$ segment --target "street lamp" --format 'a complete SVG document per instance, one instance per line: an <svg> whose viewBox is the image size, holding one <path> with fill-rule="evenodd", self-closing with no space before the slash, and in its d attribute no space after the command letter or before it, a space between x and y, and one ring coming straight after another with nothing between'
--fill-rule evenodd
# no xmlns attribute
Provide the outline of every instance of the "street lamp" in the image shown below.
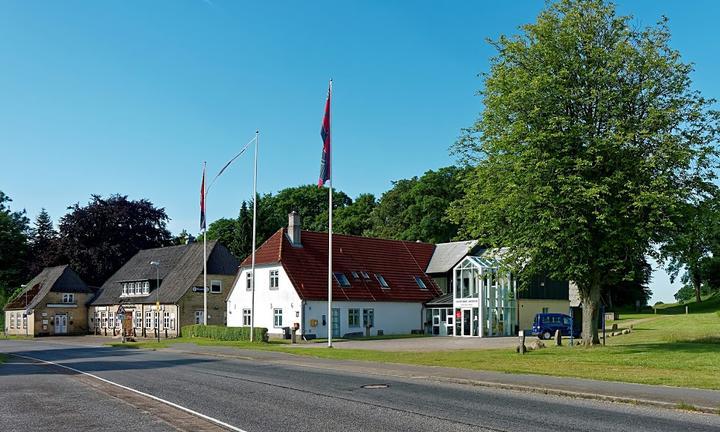
<svg viewBox="0 0 720 432"><path fill-rule="evenodd" d="M156 270L156 310L157 322L156 326L157 336L157 341L160 342L160 328L159 330L160 322L160 312L159 289L160 285L159 278L159 269L160 261L151 261L150 264L151 266L155 266Z"/></svg>

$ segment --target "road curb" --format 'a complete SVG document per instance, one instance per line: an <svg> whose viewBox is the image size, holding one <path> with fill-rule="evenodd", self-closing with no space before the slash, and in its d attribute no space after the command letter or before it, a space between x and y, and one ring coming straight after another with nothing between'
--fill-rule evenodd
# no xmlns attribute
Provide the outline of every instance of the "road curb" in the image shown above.
<svg viewBox="0 0 720 432"><path fill-rule="evenodd" d="M429 379L434 381L481 387L516 391L521 392L543 394L580 399L594 400L669 409L720 415L720 407L708 407L689 404L684 401L671 402L637 398L582 392L546 387L540 387L460 378L456 378L433 375L424 375L420 376L411 374L397 375L384 373L380 370L371 372L378 375L417 379ZM243 360L258 360L252 357L220 353L179 350L170 348L160 348L184 354L218 357ZM317 367L304 364L294 365L304 367ZM289 363L272 360L276 363Z"/></svg>

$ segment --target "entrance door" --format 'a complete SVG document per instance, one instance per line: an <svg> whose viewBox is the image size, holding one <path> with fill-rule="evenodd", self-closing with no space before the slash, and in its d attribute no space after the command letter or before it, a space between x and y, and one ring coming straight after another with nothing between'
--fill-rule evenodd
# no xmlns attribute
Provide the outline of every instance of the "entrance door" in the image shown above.
<svg viewBox="0 0 720 432"><path fill-rule="evenodd" d="M463 323L462 321L463 332L463 336L471 336L471 325L472 321L471 314L471 310L469 309L463 309L462 311L462 315Z"/></svg>
<svg viewBox="0 0 720 432"><path fill-rule="evenodd" d="M339 338L341 337L340 332L341 334L340 321L340 309L336 308L332 308L332 321L331 319L332 326L332 337L335 338Z"/></svg>
<svg viewBox="0 0 720 432"><path fill-rule="evenodd" d="M67 334L67 316L65 315L55 315L54 322L54 330L55 334Z"/></svg>

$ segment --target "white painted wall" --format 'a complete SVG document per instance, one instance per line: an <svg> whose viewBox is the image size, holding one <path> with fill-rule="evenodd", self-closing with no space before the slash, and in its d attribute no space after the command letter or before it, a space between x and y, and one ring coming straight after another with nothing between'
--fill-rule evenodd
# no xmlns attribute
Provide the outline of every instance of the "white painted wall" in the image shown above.
<svg viewBox="0 0 720 432"><path fill-rule="evenodd" d="M385 335L396 334L410 334L412 330L423 329L422 318L423 309L422 303L394 302L350 301L333 301L332 307L340 310L340 336L349 333L360 332L365 333L365 329L362 325L362 309L374 309L374 326L371 330L371 335L377 335L377 330L382 330ZM323 325L322 315L327 315L327 301L308 301L305 308L306 317L305 322L308 327L307 333L316 334L320 338L326 338L328 334L329 319L326 319L326 325ZM348 321L349 309L360 309L360 327L350 327ZM311 319L318 319L318 325L314 328L309 326Z"/></svg>
<svg viewBox="0 0 720 432"><path fill-rule="evenodd" d="M255 301L255 327L267 327L270 335L281 335L284 327L292 327L295 322L300 324L299 334L313 334L320 338L327 337L330 318L326 317L324 326L322 317L327 314L327 301L302 301L281 265L256 266ZM375 326L371 329L371 335L376 335L378 330L382 330L384 334L408 334L415 329L422 329L422 303L355 301L333 301L333 308L340 309L340 335L355 332L366 333L362 323L362 309L373 309ZM246 276L250 269L243 269L236 281L231 294L228 299L228 327L243 327L243 309L251 309L251 292L246 289ZM360 327L350 327L348 320L348 309L360 309ZM270 290L270 270L279 270L279 288ZM283 309L283 322L282 327L274 327L274 308ZM311 320L317 320L317 326L311 327Z"/></svg>
<svg viewBox="0 0 720 432"><path fill-rule="evenodd" d="M274 327L274 309L278 308L283 310L283 320L282 327L292 327L295 322L301 323L302 307L302 302L285 271L281 265L265 265L255 267L255 310L254 323L255 327L267 327L269 334L279 335L283 332L281 327ZM243 327L243 309L251 309L251 291L246 289L246 275L251 272L249 268L242 270L228 299L227 310L227 327ZM279 285L277 289L270 289L270 270L279 270Z"/></svg>

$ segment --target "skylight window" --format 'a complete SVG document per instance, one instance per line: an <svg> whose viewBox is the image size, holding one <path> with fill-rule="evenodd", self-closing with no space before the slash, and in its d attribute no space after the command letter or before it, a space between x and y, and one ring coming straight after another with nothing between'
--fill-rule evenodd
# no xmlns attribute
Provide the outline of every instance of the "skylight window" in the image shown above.
<svg viewBox="0 0 720 432"><path fill-rule="evenodd" d="M427 287L421 277L415 276L414 278L416 282L420 289L425 290L427 290Z"/></svg>
<svg viewBox="0 0 720 432"><path fill-rule="evenodd" d="M351 272L352 277L355 279L359 279L360 276L359 276L358 272L352 271L354 272Z"/></svg>
<svg viewBox="0 0 720 432"><path fill-rule="evenodd" d="M334 276L336 280L341 287L349 287L351 286L349 281L345 274L341 272L333 272Z"/></svg>
<svg viewBox="0 0 720 432"><path fill-rule="evenodd" d="M380 284L382 288L389 288L389 286L387 282L381 274L375 274L376 279L377 279Z"/></svg>
<svg viewBox="0 0 720 432"><path fill-rule="evenodd" d="M370 278L369 274L367 272L363 271L362 270L361 274L364 279L369 280Z"/></svg>

